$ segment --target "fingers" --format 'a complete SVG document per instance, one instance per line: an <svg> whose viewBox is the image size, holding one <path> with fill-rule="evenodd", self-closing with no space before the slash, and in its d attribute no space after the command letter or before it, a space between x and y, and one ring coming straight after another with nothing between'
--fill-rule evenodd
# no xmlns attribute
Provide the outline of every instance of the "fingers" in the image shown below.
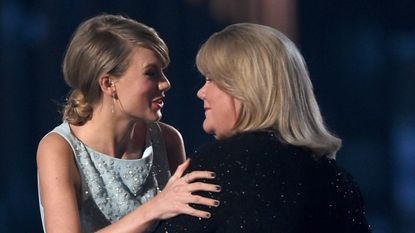
<svg viewBox="0 0 415 233"><path fill-rule="evenodd" d="M207 198L200 196L192 195L192 201L189 203L203 205L213 207L218 207L220 203L219 201L213 199ZM208 212L200 210L193 208L189 205L186 205L186 209L183 213L193 216L201 218L210 218L211 216L212 215Z"/></svg>
<svg viewBox="0 0 415 233"><path fill-rule="evenodd" d="M214 172L206 171L194 171L190 173L187 173L184 178L187 183L190 183L196 180L201 179L212 179L216 177L216 174Z"/></svg>
<svg viewBox="0 0 415 233"><path fill-rule="evenodd" d="M190 159L188 159L178 166L175 172L169 180L168 183L162 193L165 198L170 201L165 202L170 204L166 206L176 206L162 214L162 218L175 216L181 213L201 218L210 218L210 213L205 211L196 209L188 205L191 204L196 204L211 207L217 207L221 203L217 200L193 194L193 193L198 191L205 192L220 192L222 188L218 185L200 182L196 180L205 179L213 179L217 176L214 172L208 171L195 171L185 174L184 173L190 164Z"/></svg>
<svg viewBox="0 0 415 233"><path fill-rule="evenodd" d="M201 218L210 218L210 213L205 211L196 209L188 205L190 204L194 204L211 207L217 207L220 203L219 201L208 197L200 196L197 192L220 192L222 188L218 185L196 181L202 179L212 179L216 177L215 172L205 171L194 171L183 175L187 168L189 167L190 161L186 160L185 162L178 166L175 173L169 180L162 192L158 194L155 198L164 201L156 201L157 204L164 202L163 207L158 208L160 213L158 218L163 219L171 218L180 214L186 214Z"/></svg>
<svg viewBox="0 0 415 233"><path fill-rule="evenodd" d="M183 163L178 166L174 174L173 173L173 177L177 177L178 178L182 177L183 174L185 170L189 167L190 163L190 159L186 159Z"/></svg>
<svg viewBox="0 0 415 233"><path fill-rule="evenodd" d="M183 175L186 169L189 167L190 163L190 159L187 159L187 160L178 166L175 173L173 174L171 178L174 178L171 180L177 180L181 178L185 183L191 183L196 180L199 179L212 179L216 177L216 175L214 172L208 171L194 171L185 175Z"/></svg>
<svg viewBox="0 0 415 233"><path fill-rule="evenodd" d="M211 217L211 214L208 212L195 209L189 206L188 206L184 212L184 214L190 215L196 217L203 218L207 219Z"/></svg>
<svg viewBox="0 0 415 233"><path fill-rule="evenodd" d="M220 204L221 203L217 200L201 196L195 195L191 195L191 197L189 199L189 203L202 205L210 207L218 207Z"/></svg>
<svg viewBox="0 0 415 233"><path fill-rule="evenodd" d="M193 192L199 191L214 192L219 192L221 191L221 187L218 185L206 183L200 182L193 182L195 183L191 183L186 187L188 191L192 193Z"/></svg>
<svg viewBox="0 0 415 233"><path fill-rule="evenodd" d="M182 178L183 178L185 183L191 183L192 182L189 177L189 173L185 174Z"/></svg>

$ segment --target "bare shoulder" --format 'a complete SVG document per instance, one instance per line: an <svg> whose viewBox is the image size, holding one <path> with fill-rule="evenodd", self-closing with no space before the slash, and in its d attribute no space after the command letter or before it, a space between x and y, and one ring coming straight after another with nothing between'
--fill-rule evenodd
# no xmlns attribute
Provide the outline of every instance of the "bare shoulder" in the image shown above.
<svg viewBox="0 0 415 233"><path fill-rule="evenodd" d="M71 180L78 175L72 149L68 142L60 135L56 133L48 133L39 143L36 158L37 162L39 177L45 179L51 175L56 177L60 177L64 179Z"/></svg>
<svg viewBox="0 0 415 233"><path fill-rule="evenodd" d="M184 144L182 136L178 130L172 126L165 123L159 122L163 137L165 141L167 154L169 162L171 172L173 173L176 169L178 165L184 162L186 156L185 155L185 151Z"/></svg>
<svg viewBox="0 0 415 233"><path fill-rule="evenodd" d="M63 137L56 133L49 133L44 138L43 137L39 143L37 153L37 158L38 162L41 161L46 160L65 159L65 157L71 156L72 158L73 153L71 148L69 144Z"/></svg>
<svg viewBox="0 0 415 233"><path fill-rule="evenodd" d="M166 144L170 144L183 143L183 139L182 136L178 130L172 126L168 124L161 122L159 122L160 127L164 138L166 140Z"/></svg>

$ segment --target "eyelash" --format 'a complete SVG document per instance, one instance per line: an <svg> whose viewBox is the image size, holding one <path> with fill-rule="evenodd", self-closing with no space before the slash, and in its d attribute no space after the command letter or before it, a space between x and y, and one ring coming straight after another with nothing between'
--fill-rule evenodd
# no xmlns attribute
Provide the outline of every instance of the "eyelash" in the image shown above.
<svg viewBox="0 0 415 233"><path fill-rule="evenodd" d="M145 75L150 77L151 78L155 77L157 74L157 72L152 71L148 71L144 73Z"/></svg>

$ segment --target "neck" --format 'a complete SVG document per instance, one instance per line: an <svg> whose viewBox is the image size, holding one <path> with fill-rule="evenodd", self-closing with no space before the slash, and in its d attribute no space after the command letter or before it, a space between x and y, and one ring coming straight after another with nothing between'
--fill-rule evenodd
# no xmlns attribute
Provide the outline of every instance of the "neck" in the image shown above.
<svg viewBox="0 0 415 233"><path fill-rule="evenodd" d="M102 153L119 158L132 159L141 157L145 145L146 131L146 124L143 120L119 119L110 111L108 115L101 112L94 111L92 119L91 119L81 126L71 126L74 134L85 144L91 148Z"/></svg>

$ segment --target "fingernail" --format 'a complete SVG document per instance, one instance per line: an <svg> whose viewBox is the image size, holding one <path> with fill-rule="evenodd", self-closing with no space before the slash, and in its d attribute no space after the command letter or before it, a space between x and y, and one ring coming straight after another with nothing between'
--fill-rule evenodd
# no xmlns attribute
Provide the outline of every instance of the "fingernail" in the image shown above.
<svg viewBox="0 0 415 233"><path fill-rule="evenodd" d="M220 202L218 201L214 201L214 205L215 207L219 206Z"/></svg>
<svg viewBox="0 0 415 233"><path fill-rule="evenodd" d="M212 174L210 174L212 178L215 178L216 177L216 173L212 172L210 173Z"/></svg>
<svg viewBox="0 0 415 233"><path fill-rule="evenodd" d="M217 191L221 191L221 186L217 185L216 188Z"/></svg>
<svg viewBox="0 0 415 233"><path fill-rule="evenodd" d="M211 216L210 212L209 214L208 212L206 215L206 218L210 218Z"/></svg>

